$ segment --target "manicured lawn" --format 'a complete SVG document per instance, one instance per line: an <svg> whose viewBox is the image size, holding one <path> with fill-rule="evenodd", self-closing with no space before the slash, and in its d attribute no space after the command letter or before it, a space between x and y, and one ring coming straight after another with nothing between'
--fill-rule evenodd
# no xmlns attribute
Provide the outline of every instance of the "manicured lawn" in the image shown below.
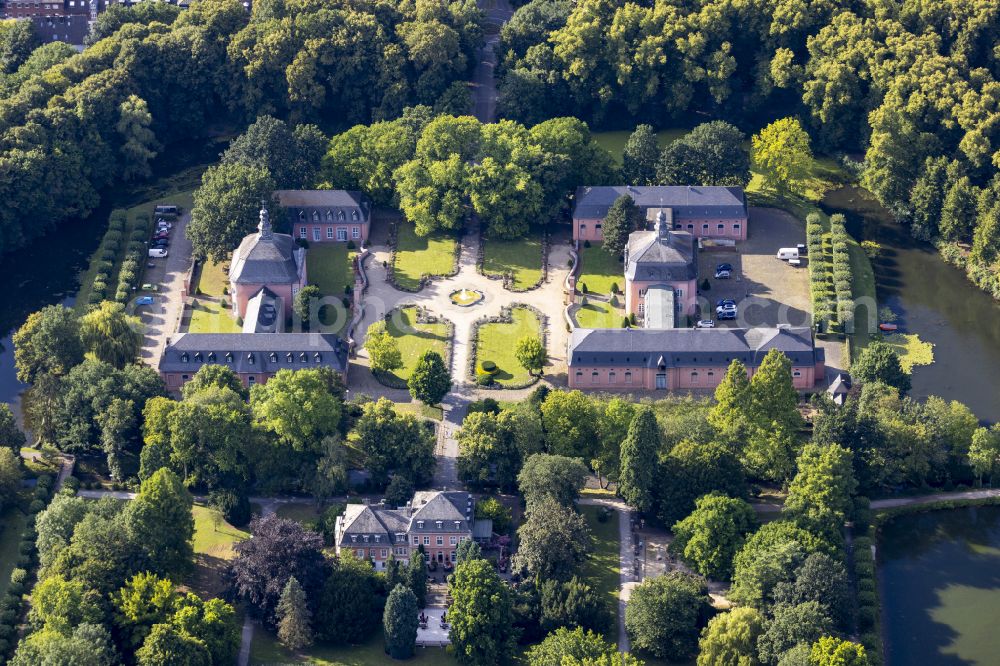
<svg viewBox="0 0 1000 666"><path fill-rule="evenodd" d="M402 223L398 227L394 269L395 277L398 284L405 288L412 289L419 288L421 275L447 275L453 272L455 265L456 238L448 235L437 234L426 237L420 237L415 234L414 227L407 223Z"/></svg>
<svg viewBox="0 0 1000 666"><path fill-rule="evenodd" d="M877 312L876 287L874 272L871 261L857 241L852 238L848 243L849 255L853 281L852 286L853 296L855 300L854 325L854 331L850 339L850 350L852 358L868 345L873 331L869 330L869 318L876 326L878 322ZM862 303L872 303L871 308L875 308L876 312L869 314L869 308ZM859 300L863 305L857 305Z"/></svg>
<svg viewBox="0 0 1000 666"><path fill-rule="evenodd" d="M591 552L581 571L581 577L605 599L612 610L612 617L617 617L620 576L619 541L619 512L612 511L607 521L599 522L598 516L603 507L585 505L579 507L586 520L592 534L593 543ZM615 624L605 630L605 635L610 641L617 642Z"/></svg>
<svg viewBox="0 0 1000 666"><path fill-rule="evenodd" d="M238 333L243 329L231 315L229 309L222 306L220 302L206 299L195 299L192 308L191 317L188 331L192 333Z"/></svg>
<svg viewBox="0 0 1000 666"><path fill-rule="evenodd" d="M294 503L285 503L277 505L276 513L279 517L297 521L305 525L316 522L321 516L315 504L303 502L298 502Z"/></svg>
<svg viewBox="0 0 1000 666"><path fill-rule="evenodd" d="M523 289L531 287L538 283L542 276L542 233L535 229L525 238L511 241L489 240L484 241L483 272L489 275L501 275L508 274L512 276L514 289Z"/></svg>
<svg viewBox="0 0 1000 666"><path fill-rule="evenodd" d="M574 315L578 326L582 328L621 328L625 310L613 307L607 302L589 299L587 304L578 309Z"/></svg>
<svg viewBox="0 0 1000 666"><path fill-rule="evenodd" d="M400 414L408 413L422 418L440 421L443 419L443 409L439 406L429 406L419 402L397 402L395 405L395 411Z"/></svg>
<svg viewBox="0 0 1000 666"><path fill-rule="evenodd" d="M610 294L612 284L617 284L619 288L623 288L625 283L623 262L619 258L607 252L599 244L595 244L590 247L582 246L580 250L580 261L581 265L579 277L577 281L577 288L582 292L584 285L590 293Z"/></svg>
<svg viewBox="0 0 1000 666"><path fill-rule="evenodd" d="M323 295L342 297L345 293L345 287L349 286L353 287L354 278L351 261L356 252L347 248L346 243L315 243L307 250L307 274L309 283L317 285Z"/></svg>
<svg viewBox="0 0 1000 666"><path fill-rule="evenodd" d="M230 525L218 511L197 503L192 510L195 521L194 546L195 556L195 570L190 581L190 586L204 597L217 596L223 592L224 585L221 575L224 564L235 556L233 545L251 536L247 531Z"/></svg>
<svg viewBox="0 0 1000 666"><path fill-rule="evenodd" d="M597 143L606 149L612 155L616 162L621 163L624 149L632 130L622 130L619 131L594 132L593 136ZM678 128L660 130L656 132L658 143L661 149L673 141L687 134L689 130Z"/></svg>
<svg viewBox="0 0 1000 666"><path fill-rule="evenodd" d="M10 582L10 575L14 568L19 555L18 551L20 540L26 524L26 516L16 507L10 507L0 515L0 595L5 594Z"/></svg>
<svg viewBox="0 0 1000 666"><path fill-rule="evenodd" d="M304 651L294 653L283 647L272 634L257 627L254 633L251 651L251 664L310 664L320 666L387 666L399 664L423 664L429 666L450 666L458 663L442 648L417 648L414 657L404 662L395 661L385 654L383 638L381 629L375 631L373 637L365 644L353 647L332 647L314 646Z"/></svg>
<svg viewBox="0 0 1000 666"><path fill-rule="evenodd" d="M201 263L199 268L198 293L202 295L221 298L224 294L224 289L229 285L228 275L226 270L229 261L223 262L206 261Z"/></svg>
<svg viewBox="0 0 1000 666"><path fill-rule="evenodd" d="M498 371L493 378L500 385L515 385L527 383L530 379L530 375L517 361L514 353L517 342L524 337L541 337L540 323L535 313L524 308L513 308L511 313L512 323L490 323L480 326L478 330L477 357L477 365L487 360L496 363Z"/></svg>
<svg viewBox="0 0 1000 666"><path fill-rule="evenodd" d="M447 364L449 360L447 350L449 327L446 323L426 324L417 323L417 311L415 306L393 310L387 325L387 330L397 341L403 359L403 367L391 373L398 379L405 382L409 377L420 356L426 351L431 350L440 354Z"/></svg>

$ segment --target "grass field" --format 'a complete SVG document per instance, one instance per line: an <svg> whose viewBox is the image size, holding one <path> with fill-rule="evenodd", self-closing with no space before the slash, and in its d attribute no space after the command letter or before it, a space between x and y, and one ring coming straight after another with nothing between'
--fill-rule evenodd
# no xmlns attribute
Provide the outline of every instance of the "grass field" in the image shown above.
<svg viewBox="0 0 1000 666"><path fill-rule="evenodd" d="M524 289L534 286L542 279L542 233L536 229L531 232L527 238L511 241L485 240L483 247L483 272L488 275L501 275L508 274L512 276L514 289Z"/></svg>
<svg viewBox="0 0 1000 666"><path fill-rule="evenodd" d="M458 662L442 648L417 648L414 657L404 662L394 660L385 654L382 631L378 629L369 641L362 645L351 647L334 647L314 646L304 651L294 652L288 650L281 645L272 634L258 628L254 633L250 660L251 664L267 664L271 666L279 664L309 664L319 666L388 666L402 663L432 666L452 666Z"/></svg>
<svg viewBox="0 0 1000 666"><path fill-rule="evenodd" d="M490 323L481 325L478 329L477 350L477 364L487 361L493 361L499 369L493 379L501 385L522 385L530 380L530 375L518 362L514 354L516 343L523 337L541 337L541 324L534 312L523 308L514 307L511 312L512 321L508 323Z"/></svg>
<svg viewBox="0 0 1000 666"><path fill-rule="evenodd" d="M357 251L347 249L346 243L313 243L307 252L307 269L309 282L317 285L323 295L342 297L345 293L345 287L353 287L354 277L351 262Z"/></svg>
<svg viewBox="0 0 1000 666"><path fill-rule="evenodd" d="M229 309L223 307L220 302L203 299L196 299L191 307L191 317L188 332L195 333L238 333L243 329L231 315Z"/></svg>
<svg viewBox="0 0 1000 666"><path fill-rule="evenodd" d="M250 533L227 523L219 512L197 503L193 508L193 514L195 521L194 546L195 556L195 570L190 580L190 586L203 597L218 596L224 591L224 584L221 575L224 564L235 556L233 545L238 542L250 537Z"/></svg>
<svg viewBox="0 0 1000 666"><path fill-rule="evenodd" d="M617 617L620 576L619 541L619 513L613 510L608 520L602 523L597 519L602 507L584 505L579 507L592 533L593 543L592 551L584 564L581 574L582 579L597 591L607 602L612 611L612 616ZM614 625L604 631L606 637L613 642L618 642Z"/></svg>
<svg viewBox="0 0 1000 666"><path fill-rule="evenodd" d="M199 264L199 276L197 285L199 294L214 297L222 297L224 290L228 285L229 281L227 272L228 262L218 262L206 261Z"/></svg>
<svg viewBox="0 0 1000 666"><path fill-rule="evenodd" d="M413 402L399 402L395 403L395 411L400 414L412 414L419 417L439 421L443 419L443 408L439 406L431 406L415 401Z"/></svg>
<svg viewBox="0 0 1000 666"><path fill-rule="evenodd" d="M399 380L407 381L418 359L425 351L432 350L440 354L447 365L449 361L447 347L449 339L448 334L448 325L444 323L430 324L417 324L417 311L414 306L394 310L387 324L387 330L397 341L403 360L403 367L391 373Z"/></svg>
<svg viewBox="0 0 1000 666"><path fill-rule="evenodd" d="M877 305L870 306L876 310L870 314L867 307L857 302L877 304L876 295L876 285L873 267L871 261L859 244L855 239L851 238L848 242L849 256L852 275L852 291L855 302L854 321L854 331L850 338L850 352L852 359L869 344L873 332L869 328L869 319L877 325L878 321L877 314Z"/></svg>
<svg viewBox="0 0 1000 666"><path fill-rule="evenodd" d="M405 223L398 225L394 270L396 282L404 288L415 289L419 288L421 275L447 275L453 273L455 265L456 239L448 235L433 235L426 237L417 236L412 225Z"/></svg>
<svg viewBox="0 0 1000 666"><path fill-rule="evenodd" d="M0 515L0 596L6 592L10 582L10 575L14 568L19 555L18 550L22 534L26 525L26 516L16 507L10 507Z"/></svg>
<svg viewBox="0 0 1000 666"><path fill-rule="evenodd" d="M589 247L584 246L580 248L580 259L581 267L579 277L577 281L577 288L582 291L584 285L589 292L601 294L610 294L612 284L616 284L622 289L625 283L623 262L603 249L598 243Z"/></svg>
<svg viewBox="0 0 1000 666"><path fill-rule="evenodd" d="M632 131L627 129L619 131L594 132L593 136L597 143L610 153L618 164L621 164L624 148ZM656 132L658 144L661 149L673 141L687 134L689 130L678 128L660 130Z"/></svg>
<svg viewBox="0 0 1000 666"><path fill-rule="evenodd" d="M276 513L279 517L297 521L305 525L317 521L321 515L314 503L300 502L284 503L278 505L276 509Z"/></svg>
<svg viewBox="0 0 1000 666"><path fill-rule="evenodd" d="M590 299L587 304L576 311L574 317L579 327L584 328L621 328L624 315L624 309L613 307L607 302Z"/></svg>

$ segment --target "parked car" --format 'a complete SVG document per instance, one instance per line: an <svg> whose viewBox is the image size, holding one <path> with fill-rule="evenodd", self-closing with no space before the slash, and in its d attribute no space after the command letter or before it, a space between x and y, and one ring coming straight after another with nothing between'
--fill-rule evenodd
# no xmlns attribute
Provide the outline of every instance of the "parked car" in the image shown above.
<svg viewBox="0 0 1000 666"><path fill-rule="evenodd" d="M156 239L150 242L150 247L159 247L164 248L169 246L169 241L166 239Z"/></svg>
<svg viewBox="0 0 1000 666"><path fill-rule="evenodd" d="M154 240L163 239L169 239L169 232L165 231L161 231L154 234L153 238Z"/></svg>
<svg viewBox="0 0 1000 666"><path fill-rule="evenodd" d="M715 327L715 321L711 319L704 319L706 320L701 320L696 323L696 328L707 329Z"/></svg>
<svg viewBox="0 0 1000 666"><path fill-rule="evenodd" d="M165 248L155 247L151 247L148 251L148 256L151 258L164 258L168 256L168 250Z"/></svg>
<svg viewBox="0 0 1000 666"><path fill-rule="evenodd" d="M717 270L714 274L715 279L731 279L731 272L728 270Z"/></svg>
<svg viewBox="0 0 1000 666"><path fill-rule="evenodd" d="M779 248L776 254L776 258L781 260L799 259L799 252L797 248L792 247L790 248Z"/></svg>
<svg viewBox="0 0 1000 666"><path fill-rule="evenodd" d="M736 306L735 300L731 299L720 299L717 303L717 307L730 307L735 308Z"/></svg>
<svg viewBox="0 0 1000 666"><path fill-rule="evenodd" d="M178 206L174 205L156 205L154 211L156 215L178 216L180 211Z"/></svg>
<svg viewBox="0 0 1000 666"><path fill-rule="evenodd" d="M172 229L172 223L162 218L158 218L156 222L157 228Z"/></svg>
<svg viewBox="0 0 1000 666"><path fill-rule="evenodd" d="M149 305L153 305L154 301L153 296L141 296L135 300L135 305L138 306Z"/></svg>
<svg viewBox="0 0 1000 666"><path fill-rule="evenodd" d="M716 315L719 320L734 320L737 318L738 312L736 308L729 309L721 308L717 308Z"/></svg>
<svg viewBox="0 0 1000 666"><path fill-rule="evenodd" d="M145 291L151 291L155 292L158 291L158 285L151 283L146 283L142 284L141 289Z"/></svg>
<svg viewBox="0 0 1000 666"><path fill-rule="evenodd" d="M732 264L728 263L719 263L716 267L716 271L725 271L732 272L733 268Z"/></svg>

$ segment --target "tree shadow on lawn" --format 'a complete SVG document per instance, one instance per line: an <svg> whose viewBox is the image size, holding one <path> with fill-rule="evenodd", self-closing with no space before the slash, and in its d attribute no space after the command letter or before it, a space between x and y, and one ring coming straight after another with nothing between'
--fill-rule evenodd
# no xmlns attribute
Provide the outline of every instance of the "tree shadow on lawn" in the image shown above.
<svg viewBox="0 0 1000 666"><path fill-rule="evenodd" d="M228 586L224 576L224 572L230 560L207 553L196 553L194 570L188 580L189 586L205 599L223 596Z"/></svg>

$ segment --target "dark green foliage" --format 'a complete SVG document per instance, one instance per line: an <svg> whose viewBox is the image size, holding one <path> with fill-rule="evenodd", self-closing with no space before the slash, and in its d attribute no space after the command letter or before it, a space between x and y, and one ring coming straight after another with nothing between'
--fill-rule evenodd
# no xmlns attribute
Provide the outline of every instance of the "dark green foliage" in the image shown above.
<svg viewBox="0 0 1000 666"><path fill-rule="evenodd" d="M862 350L858 358L852 363L851 370L852 376L856 381L865 382L881 382L893 387L904 393L910 390L911 383L909 375L903 370L896 352L888 345L879 341L874 341Z"/></svg>
<svg viewBox="0 0 1000 666"><path fill-rule="evenodd" d="M389 593L386 603L383 616L383 625L385 637L386 652L394 659L406 659L412 656L414 650L418 623L418 607L416 598L410 589L402 585L398 585Z"/></svg>
<svg viewBox="0 0 1000 666"><path fill-rule="evenodd" d="M219 511L227 522L239 528L249 523L252 516L252 511L249 499L244 493L224 489L215 491L209 495L209 502L212 507Z"/></svg>
<svg viewBox="0 0 1000 666"><path fill-rule="evenodd" d="M634 589L625 612L625 625L634 648L662 659L680 661L692 659L697 652L698 636L707 619L708 603L708 590L705 580L698 576L679 572L671 572L664 576L648 579Z"/></svg>
<svg viewBox="0 0 1000 666"><path fill-rule="evenodd" d="M447 368L441 356L436 352L429 350L424 352L418 360L407 383L411 396L415 399L430 405L438 404L451 388L451 378Z"/></svg>

